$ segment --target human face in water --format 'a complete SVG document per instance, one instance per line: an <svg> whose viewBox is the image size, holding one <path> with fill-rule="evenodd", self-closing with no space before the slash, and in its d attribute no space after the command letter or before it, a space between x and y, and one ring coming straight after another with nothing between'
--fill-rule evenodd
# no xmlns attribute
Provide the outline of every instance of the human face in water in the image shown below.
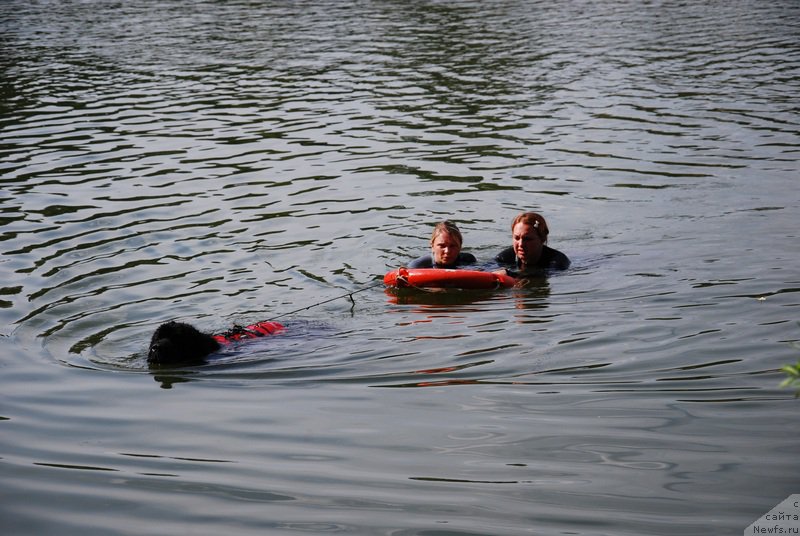
<svg viewBox="0 0 800 536"><path fill-rule="evenodd" d="M446 232L440 232L432 242L432 255L435 265L444 266L451 266L455 263L460 252L461 246L457 239Z"/></svg>
<svg viewBox="0 0 800 536"><path fill-rule="evenodd" d="M526 223L520 222L514 226L512 230L513 248L516 256L524 266L531 266L535 264L541 256L544 244L536 228Z"/></svg>

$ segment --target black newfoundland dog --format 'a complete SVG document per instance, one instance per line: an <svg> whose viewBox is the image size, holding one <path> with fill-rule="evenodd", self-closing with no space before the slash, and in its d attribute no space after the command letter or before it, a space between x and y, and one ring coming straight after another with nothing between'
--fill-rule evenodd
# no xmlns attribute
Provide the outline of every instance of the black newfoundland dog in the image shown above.
<svg viewBox="0 0 800 536"><path fill-rule="evenodd" d="M162 367L194 365L204 364L206 357L225 346L243 339L255 338L273 334L283 330L284 326L276 322L262 322L244 327L235 326L230 330L222 334L216 335L205 333L186 323L172 321L160 325L152 335L147 358L149 366Z"/></svg>

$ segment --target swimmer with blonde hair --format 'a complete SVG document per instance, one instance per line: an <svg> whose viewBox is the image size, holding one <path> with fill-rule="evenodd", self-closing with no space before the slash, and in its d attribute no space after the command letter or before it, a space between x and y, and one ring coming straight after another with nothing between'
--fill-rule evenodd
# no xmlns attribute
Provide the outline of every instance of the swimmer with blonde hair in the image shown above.
<svg viewBox="0 0 800 536"><path fill-rule="evenodd" d="M420 257L410 262L407 268L454 268L458 266L475 263L477 259L471 254L461 252L463 240L462 235L455 223L447 220L436 223L430 239L431 254Z"/></svg>

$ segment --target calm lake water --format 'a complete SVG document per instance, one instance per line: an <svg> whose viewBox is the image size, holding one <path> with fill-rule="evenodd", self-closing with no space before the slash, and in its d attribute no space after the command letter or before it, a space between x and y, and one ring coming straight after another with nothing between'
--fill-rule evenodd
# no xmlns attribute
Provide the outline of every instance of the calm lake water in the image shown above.
<svg viewBox="0 0 800 536"><path fill-rule="evenodd" d="M800 360L800 3L794 0L754 2L249 1L5 1L0 6L0 520L3 534L122 535L380 534L385 535L735 535L800 487L797 465L799 403L778 368ZM426 252L433 222L453 218L484 269L510 240L509 222L520 210L538 210L549 220L551 245L571 256L572 268L522 288L484 292L391 294L382 285L383 274ZM204 366L152 372L144 361L148 339L159 323L178 319L217 333L235 324L278 318L288 326L285 334L228 350Z"/></svg>

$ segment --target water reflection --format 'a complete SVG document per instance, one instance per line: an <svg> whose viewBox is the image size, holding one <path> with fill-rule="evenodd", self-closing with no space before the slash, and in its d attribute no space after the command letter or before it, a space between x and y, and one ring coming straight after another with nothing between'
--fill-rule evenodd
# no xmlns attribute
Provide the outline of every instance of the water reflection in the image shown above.
<svg viewBox="0 0 800 536"><path fill-rule="evenodd" d="M481 303L492 299L497 291L493 290L438 289L408 288L386 288L387 303L399 305L419 305L424 306L414 310L418 312L432 311L437 309L448 310L467 310L457 307L452 309L447 306L461 306Z"/></svg>
<svg viewBox="0 0 800 536"><path fill-rule="evenodd" d="M158 383L162 389L172 389L175 385L192 381L190 377L178 375L173 375L153 374L154 381Z"/></svg>

